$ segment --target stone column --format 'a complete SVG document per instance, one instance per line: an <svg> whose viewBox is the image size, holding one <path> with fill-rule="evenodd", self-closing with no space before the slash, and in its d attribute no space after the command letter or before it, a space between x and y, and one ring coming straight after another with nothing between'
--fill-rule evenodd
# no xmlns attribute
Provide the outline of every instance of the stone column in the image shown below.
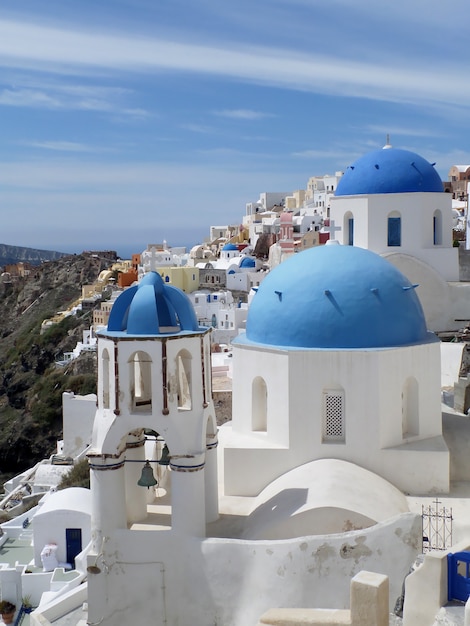
<svg viewBox="0 0 470 626"><path fill-rule="evenodd" d="M127 528L127 522L125 496L124 463L123 457L117 458L104 458L100 456L93 456L89 458L90 468L90 482L92 497L92 515L91 524L93 552L98 555L102 549L103 538L111 536L113 530Z"/></svg>
<svg viewBox="0 0 470 626"><path fill-rule="evenodd" d="M145 519L147 515L147 489L142 487L137 484L141 476L145 461L145 437L139 438L129 435L126 450L126 460L131 461L125 464L125 481L126 503L127 523L131 524L137 521Z"/></svg>
<svg viewBox="0 0 470 626"><path fill-rule="evenodd" d="M204 537L206 524L205 511L205 500L204 467L203 455L198 455L197 459L180 459L173 457L170 464L172 472L172 529L188 536Z"/></svg>
<svg viewBox="0 0 470 626"><path fill-rule="evenodd" d="M380 574L365 571L361 571L351 580L351 626L389 626L389 580L387 576Z"/></svg>

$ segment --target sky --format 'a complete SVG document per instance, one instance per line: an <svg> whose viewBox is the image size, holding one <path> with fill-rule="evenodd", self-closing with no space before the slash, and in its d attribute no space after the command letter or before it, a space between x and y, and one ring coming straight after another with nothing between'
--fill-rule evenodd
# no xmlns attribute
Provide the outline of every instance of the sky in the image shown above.
<svg viewBox="0 0 470 626"><path fill-rule="evenodd" d="M1 212L0 243L69 252L91 249L114 249L123 257L144 250L149 243L190 246L208 237L210 225L240 224L247 202L257 201L261 192L305 189L309 177L342 171L359 156L384 145L388 133L392 146L416 151L435 165L444 181L452 164L470 164L470 90L467 35L470 31L470 8L467 0L447 4L436 0L231 0L0 0L0 208Z"/></svg>

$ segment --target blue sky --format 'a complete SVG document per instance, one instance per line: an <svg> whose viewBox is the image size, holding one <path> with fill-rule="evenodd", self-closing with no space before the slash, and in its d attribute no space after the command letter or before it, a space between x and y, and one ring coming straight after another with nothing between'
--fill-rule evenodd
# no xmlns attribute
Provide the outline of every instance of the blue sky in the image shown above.
<svg viewBox="0 0 470 626"><path fill-rule="evenodd" d="M257 199L260 192L304 189L309 176L340 171L365 152L382 146L389 132L393 146L413 150L433 162L445 181L451 165L470 163L470 91L467 35L470 31L469 0L457 0L448 5L434 0L354 0L113 0L1 0L0 9L0 205L3 216L0 243L75 252L91 248L112 248L125 257L165 238L171 245L188 245L208 236L208 226L240 222L246 203Z"/></svg>

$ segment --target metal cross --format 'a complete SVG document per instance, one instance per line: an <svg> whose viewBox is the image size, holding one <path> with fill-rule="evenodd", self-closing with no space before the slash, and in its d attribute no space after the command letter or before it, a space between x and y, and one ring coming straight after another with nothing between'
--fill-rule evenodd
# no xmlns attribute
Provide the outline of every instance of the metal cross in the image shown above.
<svg viewBox="0 0 470 626"><path fill-rule="evenodd" d="M325 231L330 233L330 240L335 240L335 231L339 231L343 230L339 226L335 226L335 221L330 219L329 224L329 226L324 226Z"/></svg>

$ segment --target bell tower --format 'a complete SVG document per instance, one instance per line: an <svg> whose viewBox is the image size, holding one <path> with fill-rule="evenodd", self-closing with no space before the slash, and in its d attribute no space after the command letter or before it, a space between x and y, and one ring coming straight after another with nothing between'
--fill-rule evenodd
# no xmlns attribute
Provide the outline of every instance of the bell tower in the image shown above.
<svg viewBox="0 0 470 626"><path fill-rule="evenodd" d="M158 434L155 455L165 450L165 465L171 476L171 529L188 535L205 536L205 524L218 518L217 471L216 455L217 430L211 390L210 328L199 327L192 305L184 292L163 282L158 272L149 272L138 284L127 289L117 298L110 315L107 329L98 334L98 397L92 445L87 457L90 463L93 500L92 532L94 553L99 554L103 544L115 531L127 529L134 523L146 519L149 490L144 488L152 484L150 466L155 470L158 459L148 459L145 446L145 433L152 432Z"/></svg>

